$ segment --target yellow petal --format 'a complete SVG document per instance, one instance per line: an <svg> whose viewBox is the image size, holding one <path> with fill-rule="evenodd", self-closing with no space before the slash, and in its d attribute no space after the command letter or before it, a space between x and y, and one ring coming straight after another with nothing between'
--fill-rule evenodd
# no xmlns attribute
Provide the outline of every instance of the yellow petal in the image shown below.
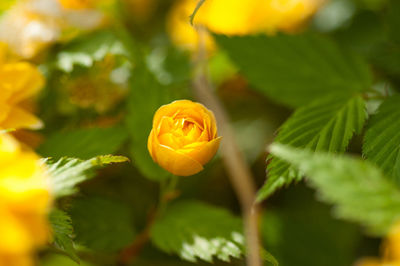
<svg viewBox="0 0 400 266"><path fill-rule="evenodd" d="M8 117L10 112L11 106L7 104L1 103L1 99L0 102L0 130L1 128L2 121L3 121ZM0 89L1 91L1 87Z"/></svg>
<svg viewBox="0 0 400 266"><path fill-rule="evenodd" d="M152 157L154 161L155 160L154 157L153 146L154 148L153 142L154 134L154 130L152 129L150 133L148 138L147 147L151 157Z"/></svg>
<svg viewBox="0 0 400 266"><path fill-rule="evenodd" d="M188 176L193 175L203 170L203 166L198 162L190 157L182 153L176 151L169 147L160 144L158 140L154 136L154 132L152 135L152 147L153 145L152 154L153 160L163 168L168 171L175 175L180 176Z"/></svg>
<svg viewBox="0 0 400 266"><path fill-rule="evenodd" d="M1 133L0 136L0 164L9 164L7 163L11 161L11 162L15 161L15 160L18 155L20 151L20 147L17 141L9 135L5 134L6 133Z"/></svg>
<svg viewBox="0 0 400 266"><path fill-rule="evenodd" d="M7 85L13 92L12 96L7 100L11 103L17 103L30 97L34 96L43 87L44 83L44 77L34 65L24 62L17 62L19 63L4 64L0 69L0 79L2 83Z"/></svg>
<svg viewBox="0 0 400 266"><path fill-rule="evenodd" d="M173 117L178 111L181 116L186 113L185 117L189 117L196 120L201 125L203 121L203 115L206 109L202 104L196 103L189 100L177 100L171 103L161 106L156 112L154 116L153 123L153 128L157 128L161 121L164 116L169 117Z"/></svg>
<svg viewBox="0 0 400 266"><path fill-rule="evenodd" d="M14 106L16 107L12 107L7 118L4 119L0 124L0 128L7 129L16 129L20 128L35 129L39 129L44 126L43 125L42 121L35 116L21 108Z"/></svg>
<svg viewBox="0 0 400 266"><path fill-rule="evenodd" d="M11 254L21 254L29 252L32 247L32 240L27 231L17 218L16 218L10 213L4 210L0 212L1 217L0 222L0 232L1 238L0 245L0 249L2 253Z"/></svg>
<svg viewBox="0 0 400 266"><path fill-rule="evenodd" d="M218 150L222 136L217 138L198 147L195 147L196 143L192 144L194 145L188 145L184 147L186 148L178 151L180 151L190 157L197 161L201 164L204 165L211 160Z"/></svg>

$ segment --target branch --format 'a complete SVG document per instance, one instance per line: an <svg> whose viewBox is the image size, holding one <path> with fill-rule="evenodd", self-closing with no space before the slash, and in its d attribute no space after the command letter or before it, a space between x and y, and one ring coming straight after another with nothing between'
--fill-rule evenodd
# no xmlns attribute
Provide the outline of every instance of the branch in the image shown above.
<svg viewBox="0 0 400 266"><path fill-rule="evenodd" d="M200 8L204 3L207 0L199 0L199 1L196 6L193 12L189 17L190 21L190 23L193 27L193 21L196 14Z"/></svg>
<svg viewBox="0 0 400 266"><path fill-rule="evenodd" d="M207 77L207 53L205 45L205 38L207 33L205 29L201 27L196 27L200 36L199 40L198 61L198 68L193 82L194 88L197 98L213 111L216 117L220 134L223 138L223 142L221 148L223 162L227 170L232 184L240 203L244 220L244 229L246 237L247 251L247 266L262 266L260 255L260 245L258 221L259 215L259 208L255 203L256 191L256 187L254 183L252 174L236 142L233 129L230 123L229 118L222 104L213 92L213 88Z"/></svg>

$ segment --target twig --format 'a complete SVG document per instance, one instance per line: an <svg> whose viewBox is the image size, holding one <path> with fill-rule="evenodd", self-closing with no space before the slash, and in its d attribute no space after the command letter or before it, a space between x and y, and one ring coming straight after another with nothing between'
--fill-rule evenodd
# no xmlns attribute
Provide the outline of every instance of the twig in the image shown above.
<svg viewBox="0 0 400 266"><path fill-rule="evenodd" d="M223 142L221 148L223 162L229 174L230 179L240 203L244 221L244 229L246 238L247 250L247 266L262 266L260 255L260 245L258 221L259 215L259 208L255 203L256 191L256 187L254 183L252 174L236 142L233 130L226 112L218 98L213 92L213 88L207 77L207 53L205 45L206 29L200 27L196 27L199 33L198 68L194 80L194 87L197 98L213 111L216 117L220 134L223 138Z"/></svg>
<svg viewBox="0 0 400 266"><path fill-rule="evenodd" d="M178 180L178 176L172 176L170 179L160 183L160 193L158 206L152 211L151 211L144 229L142 231L134 240L131 245L122 250L118 258L118 265L121 266L129 265L134 259L141 251L145 245L150 239L150 233L153 226L156 220L162 215L165 210L167 206L168 202L175 198L177 194L175 190Z"/></svg>
<svg viewBox="0 0 400 266"><path fill-rule="evenodd" d="M199 1L196 6L193 12L189 17L190 20L190 24L193 25L193 21L196 14L202 5L203 5L206 0L199 0Z"/></svg>

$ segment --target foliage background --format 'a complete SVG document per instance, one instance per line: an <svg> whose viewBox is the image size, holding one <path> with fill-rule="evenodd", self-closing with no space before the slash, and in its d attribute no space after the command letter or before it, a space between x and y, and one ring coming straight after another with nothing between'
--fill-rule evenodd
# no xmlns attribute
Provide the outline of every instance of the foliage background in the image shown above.
<svg viewBox="0 0 400 266"><path fill-rule="evenodd" d="M379 256L380 239L398 217L400 203L398 199L400 122L399 115L400 99L398 95L400 83L399 2L380 0L332 0L317 12L304 31L293 35L284 34L231 37L213 34L220 49L210 56L208 64L211 78L217 88L215 92L229 112L239 145L250 165L260 189L258 196L263 212L260 223L263 245L282 265L332 266L349 265L364 256ZM191 89L193 77L191 55L172 44L165 30L166 16L174 1L154 1L153 10L141 19L133 15L126 1L118 1L107 11L111 21L106 27L55 45L33 59L46 76L47 84L40 96L39 115L47 126L38 133L43 140L36 151L44 157L50 157L57 189L55 208L50 215L55 235L53 247L39 253L40 266L89 265L116 265L118 253L140 234L158 200L159 184L164 182L169 175L153 163L145 146L153 114L158 107L175 99L194 98ZM241 232L240 207L218 154L204 171L192 177L180 179L177 188L179 195L152 228L149 241L137 255L132 265L207 265L211 260L216 265L243 265L243 237L235 238L233 232ZM366 174L354 166L344 163L354 177L337 171L341 166L338 154L346 151L369 161L379 177L372 190L365 189ZM312 155L294 156L301 151L282 146L270 155L266 147L274 141L292 146L331 154L333 165L317 161ZM124 161L123 157L96 157L108 154L127 156L131 162L109 164ZM314 181L314 176L329 176L326 183ZM355 202L372 207L363 212ZM194 236L202 236L204 242L194 242ZM303 181L303 173L310 177L310 181ZM265 184L265 170L269 173ZM291 183L297 184L279 190ZM190 244L184 249L182 243Z"/></svg>

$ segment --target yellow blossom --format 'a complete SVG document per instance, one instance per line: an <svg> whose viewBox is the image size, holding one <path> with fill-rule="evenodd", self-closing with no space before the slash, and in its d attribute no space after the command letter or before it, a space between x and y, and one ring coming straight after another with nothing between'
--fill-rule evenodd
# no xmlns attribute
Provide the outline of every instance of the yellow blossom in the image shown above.
<svg viewBox="0 0 400 266"><path fill-rule="evenodd" d="M60 4L65 8L70 9L83 9L92 8L94 4L95 1L91 0L59 0Z"/></svg>
<svg viewBox="0 0 400 266"><path fill-rule="evenodd" d="M299 28L321 5L324 0L250 0L246 1L238 0L206 0L197 13L194 20L194 24L204 26L213 32L228 35L241 35L259 33L266 33L271 34L278 31L292 32ZM173 41L178 45L194 50L197 48L198 37L196 31L189 23L189 16L193 11L198 1L196 0L181 0L173 7L168 19L168 30ZM208 36L208 50L213 49L212 39Z"/></svg>
<svg viewBox="0 0 400 266"><path fill-rule="evenodd" d="M389 232L385 240L384 239L382 259L374 258L364 258L358 261L354 266L400 266L400 222L396 223Z"/></svg>
<svg viewBox="0 0 400 266"><path fill-rule="evenodd" d="M217 136L217 130L216 121L212 112L200 104L187 100L179 100L167 105L161 106L154 115L153 124L153 128L148 139L148 149L153 160L165 169L175 175L182 176L187 176L195 174L203 170L203 166L214 156L218 149L221 138Z"/></svg>
<svg viewBox="0 0 400 266"><path fill-rule="evenodd" d="M28 111L25 109L26 101L30 99L37 94L44 84L44 78L35 66L26 62L16 62L4 60L3 61L0 55L0 129L9 129L26 128L35 129L39 128L43 125L40 120ZM5 54L4 47L0 47L0 54Z"/></svg>
<svg viewBox="0 0 400 266"><path fill-rule="evenodd" d="M49 230L47 222L47 214L50 202L50 197L47 176L44 167L37 156L29 151L23 150L21 146L11 137L4 133L0 133L0 218L0 265L15 266L25 266L33 265L33 257L35 249L45 244L49 236Z"/></svg>
<svg viewBox="0 0 400 266"><path fill-rule="evenodd" d="M7 43L14 52L20 56L26 58L31 58L37 55L54 42L65 40L74 36L80 31L94 29L102 24L104 17L102 13L92 9L68 9L63 7L59 1L69 2L65 0L21 0L11 7L0 19L0 41ZM97 3L100 1L88 0L74 1L70 0L70 5L74 2L79 3Z"/></svg>

